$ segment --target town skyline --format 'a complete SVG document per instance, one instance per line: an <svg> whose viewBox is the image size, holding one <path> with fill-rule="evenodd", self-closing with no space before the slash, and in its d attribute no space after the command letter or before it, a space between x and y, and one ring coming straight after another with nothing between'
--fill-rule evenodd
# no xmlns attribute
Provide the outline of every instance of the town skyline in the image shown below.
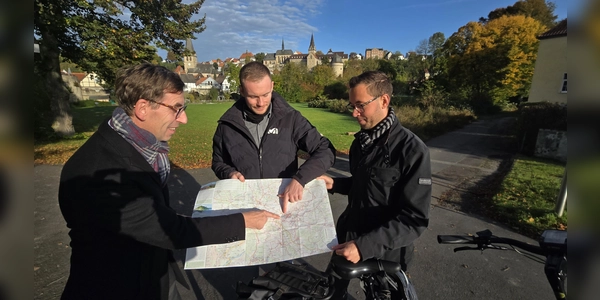
<svg viewBox="0 0 600 300"><path fill-rule="evenodd" d="M516 0L479 1L473 0L384 1L376 6L365 5L363 1L349 0L325 0L291 1L284 3L274 3L267 1L225 0L221 1L205 1L197 18L206 15L206 30L198 35L192 40L199 62L210 61L214 59L238 58L243 52L261 53L271 53L281 49L282 38L286 49L307 53L310 42L311 34L314 34L316 48L326 54L327 50L359 53L364 56L366 48L381 48L393 52L399 51L404 54L416 48L421 40L429 38L434 32L442 32L447 38L470 21L476 21L496 8L512 5ZM567 8L571 9L572 14L576 13L575 7L579 1L555 0L556 7L555 12L559 20L567 18ZM166 50L158 49L158 55L166 59Z"/></svg>

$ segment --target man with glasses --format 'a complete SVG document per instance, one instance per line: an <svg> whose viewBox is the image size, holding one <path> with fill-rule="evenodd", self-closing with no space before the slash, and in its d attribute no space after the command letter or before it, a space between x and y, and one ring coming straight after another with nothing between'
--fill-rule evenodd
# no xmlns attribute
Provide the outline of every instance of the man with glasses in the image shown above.
<svg viewBox="0 0 600 300"><path fill-rule="evenodd" d="M399 262L405 272L413 255L413 242L421 235L428 225L431 190L431 172L429 151L425 144L415 135L401 125L390 105L393 85L384 73L377 71L369 71L351 79L349 83L349 109L361 128L351 146L349 156L351 177L337 178L322 175L330 192L348 195L348 206L338 219L336 228L339 245L333 247L335 253L354 263L370 259L379 259ZM348 281L338 280L336 284L336 294L332 299L345 299ZM383 288L391 291L391 299L402 299L400 294L389 288ZM377 283L386 286L387 282L382 279Z"/></svg>
<svg viewBox="0 0 600 300"><path fill-rule="evenodd" d="M310 122L294 109L277 93L273 91L273 83L269 69L260 62L250 62L241 68L239 77L241 98L221 117L213 139L213 148L212 169L219 179L238 179L242 181L246 179L275 178L293 178L281 196L283 213L287 212L288 202L294 203L302 199L304 185L318 176L323 174L333 165L335 157L335 149L327 138L322 136ZM309 158L298 168L298 149L308 153Z"/></svg>
<svg viewBox="0 0 600 300"><path fill-rule="evenodd" d="M149 64L141 64L120 70L114 87L119 107L114 110L112 117L101 123L96 133L68 160L62 171L58 196L61 211L70 229L72 255L70 273L61 299L180 299L174 282L178 281L187 287L183 274L174 260L172 250L211 244L225 243L245 239L245 228L262 229L269 218L280 218L276 214L260 210L208 218L195 218L179 215L169 206L169 193L167 183L170 170L168 141L180 125L187 123L183 93L184 84L178 75L162 67Z"/></svg>

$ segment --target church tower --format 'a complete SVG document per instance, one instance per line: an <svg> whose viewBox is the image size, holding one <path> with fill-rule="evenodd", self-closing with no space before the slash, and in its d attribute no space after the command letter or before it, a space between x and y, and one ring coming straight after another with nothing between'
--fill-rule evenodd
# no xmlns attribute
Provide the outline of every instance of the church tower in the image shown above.
<svg viewBox="0 0 600 300"><path fill-rule="evenodd" d="M282 37L282 48L281 49L282 51L285 50L284 44L284 40Z"/></svg>
<svg viewBox="0 0 600 300"><path fill-rule="evenodd" d="M316 49L314 41L314 34L311 34L311 39L310 44L308 50L309 53L316 53Z"/></svg>
<svg viewBox="0 0 600 300"><path fill-rule="evenodd" d="M196 68L196 66L198 62L195 50L194 50L191 38L187 38L186 41L186 50L191 53L189 53L183 56L184 61L184 66L187 73L189 71L188 70Z"/></svg>
<svg viewBox="0 0 600 300"><path fill-rule="evenodd" d="M306 60L307 70L311 70L320 63L320 59L317 55L316 53L316 49L314 41L314 34L311 34L311 39L310 44L308 50L309 54L306 56Z"/></svg>

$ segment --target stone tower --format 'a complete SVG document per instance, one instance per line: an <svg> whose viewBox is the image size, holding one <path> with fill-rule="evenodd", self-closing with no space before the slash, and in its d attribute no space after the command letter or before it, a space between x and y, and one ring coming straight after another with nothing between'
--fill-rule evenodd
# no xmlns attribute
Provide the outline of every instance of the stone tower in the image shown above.
<svg viewBox="0 0 600 300"><path fill-rule="evenodd" d="M187 38L186 41L186 50L191 52L183 57L184 61L184 65L186 72L190 69L196 68L196 66L198 62L195 50L194 50L191 38Z"/></svg>
<svg viewBox="0 0 600 300"><path fill-rule="evenodd" d="M343 76L343 70L344 66L342 58L337 54L335 54L332 59L331 62L331 66L333 70L335 77L339 77Z"/></svg>

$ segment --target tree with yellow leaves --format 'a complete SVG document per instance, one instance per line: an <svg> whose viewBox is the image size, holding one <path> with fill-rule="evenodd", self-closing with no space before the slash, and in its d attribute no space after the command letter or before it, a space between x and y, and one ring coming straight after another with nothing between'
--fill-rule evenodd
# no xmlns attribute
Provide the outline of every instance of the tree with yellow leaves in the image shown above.
<svg viewBox="0 0 600 300"><path fill-rule="evenodd" d="M547 29L540 22L532 18L520 15L514 16L504 16L491 20L485 24L471 22L461 28L447 40L444 46L444 53L448 54L447 88L454 96L468 101L472 108L484 110L492 106L504 103L511 97L527 95L531 82L539 42L536 37Z"/></svg>

